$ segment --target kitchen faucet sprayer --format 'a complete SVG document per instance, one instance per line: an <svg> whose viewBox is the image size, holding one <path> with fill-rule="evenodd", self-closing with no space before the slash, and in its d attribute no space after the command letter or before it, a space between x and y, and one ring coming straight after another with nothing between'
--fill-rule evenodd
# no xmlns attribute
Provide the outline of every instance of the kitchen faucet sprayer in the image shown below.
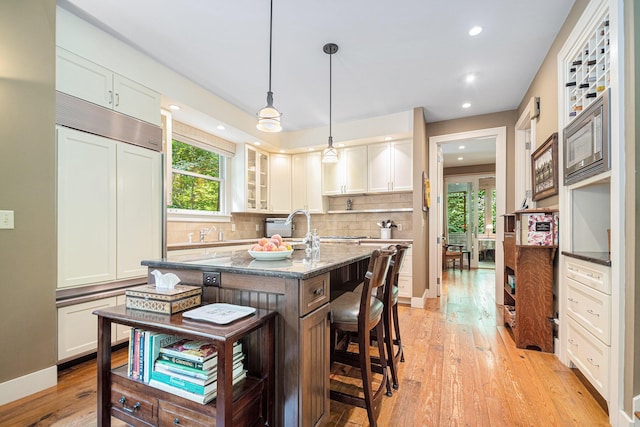
<svg viewBox="0 0 640 427"><path fill-rule="evenodd" d="M312 234L311 227L311 220L310 213L305 209L300 208L293 211L287 218L285 222L286 226L287 225L291 224L293 218L296 214L301 213L305 215L307 220L307 231L305 237L303 241L306 245L306 252L308 256L312 253L317 253L319 250L319 239L315 233Z"/></svg>

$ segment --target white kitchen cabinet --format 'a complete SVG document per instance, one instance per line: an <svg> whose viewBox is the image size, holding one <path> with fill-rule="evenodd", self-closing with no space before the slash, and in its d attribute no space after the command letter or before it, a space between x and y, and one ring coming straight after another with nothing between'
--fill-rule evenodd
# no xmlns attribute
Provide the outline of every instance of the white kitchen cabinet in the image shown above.
<svg viewBox="0 0 640 427"><path fill-rule="evenodd" d="M162 255L162 244L160 231L162 226L162 179L161 175L162 167L160 153L129 144L117 143L117 150L117 259L117 278L121 279L146 276L148 268L139 263L144 259L159 259Z"/></svg>
<svg viewBox="0 0 640 427"><path fill-rule="evenodd" d="M296 209L303 208L312 213L322 213L324 210L321 187L322 165L320 152L308 152L310 153L297 154L292 156L292 209Z"/></svg>
<svg viewBox="0 0 640 427"><path fill-rule="evenodd" d="M232 212L269 212L269 154L261 151L246 143L244 147L238 150L232 159Z"/></svg>
<svg viewBox="0 0 640 427"><path fill-rule="evenodd" d="M159 126L161 125L160 103L160 94L140 84L95 63L62 48L58 47L56 61L56 89L62 92Z"/></svg>
<svg viewBox="0 0 640 427"><path fill-rule="evenodd" d="M401 302L408 303L410 304L412 295L412 248L410 245L405 254L405 257L402 268L399 273L398 284L398 296Z"/></svg>
<svg viewBox="0 0 640 427"><path fill-rule="evenodd" d="M385 192L413 191L413 164L412 157L413 147L411 141L393 141L388 143L372 144L368 146L368 192L372 193Z"/></svg>
<svg viewBox="0 0 640 427"><path fill-rule="evenodd" d="M68 360L78 356L96 351L97 347L97 316L93 315L94 310L125 304L125 295L119 295L62 307L57 309L58 321L58 361ZM130 327L113 323L112 328L112 344L128 341Z"/></svg>
<svg viewBox="0 0 640 427"><path fill-rule="evenodd" d="M270 194L270 212L275 213L287 213L291 212L292 202L292 194L291 155L285 154L270 154L270 182L269 186Z"/></svg>
<svg viewBox="0 0 640 427"><path fill-rule="evenodd" d="M611 342L611 314L613 309L611 299L611 276L610 267L571 257L564 256L563 282L566 287L565 298L567 329L566 347L569 360L578 368L605 399L609 399L609 387L608 383L610 364Z"/></svg>
<svg viewBox="0 0 640 427"><path fill-rule="evenodd" d="M367 192L367 146L358 146L354 147L349 147L337 150L339 162L335 163L324 163L322 166L322 195L362 194Z"/></svg>
<svg viewBox="0 0 640 427"><path fill-rule="evenodd" d="M139 266L142 259L155 259L161 257L162 208L162 180L161 154L156 152L80 131L58 126L57 133L58 250L58 288L64 288L146 276L146 269Z"/></svg>

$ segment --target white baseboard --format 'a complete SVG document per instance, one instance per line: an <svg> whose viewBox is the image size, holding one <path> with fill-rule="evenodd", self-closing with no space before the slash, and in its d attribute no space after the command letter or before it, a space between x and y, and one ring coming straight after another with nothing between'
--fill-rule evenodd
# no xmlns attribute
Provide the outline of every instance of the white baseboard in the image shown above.
<svg viewBox="0 0 640 427"><path fill-rule="evenodd" d="M43 390L57 385L57 367L53 366L36 372L1 383L0 384L0 406Z"/></svg>
<svg viewBox="0 0 640 427"><path fill-rule="evenodd" d="M420 297L412 297L411 300L411 307L414 308L418 308L422 309L426 307L427 294L428 290L425 290L422 296Z"/></svg>
<svg viewBox="0 0 640 427"><path fill-rule="evenodd" d="M634 427L640 425L640 424L636 423L633 422L635 421L626 414L623 410L619 410L618 414L617 425L613 424L611 424L615 427ZM633 413L632 416L633 418Z"/></svg>

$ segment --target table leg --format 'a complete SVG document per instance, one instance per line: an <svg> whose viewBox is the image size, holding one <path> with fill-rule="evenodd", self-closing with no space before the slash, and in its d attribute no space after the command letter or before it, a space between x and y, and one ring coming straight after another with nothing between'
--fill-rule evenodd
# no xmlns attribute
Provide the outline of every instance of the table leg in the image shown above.
<svg viewBox="0 0 640 427"><path fill-rule="evenodd" d="M97 360L97 423L99 427L110 427L111 423L110 406L110 398L111 394L110 385L111 363L111 321L101 316L98 316L98 337Z"/></svg>

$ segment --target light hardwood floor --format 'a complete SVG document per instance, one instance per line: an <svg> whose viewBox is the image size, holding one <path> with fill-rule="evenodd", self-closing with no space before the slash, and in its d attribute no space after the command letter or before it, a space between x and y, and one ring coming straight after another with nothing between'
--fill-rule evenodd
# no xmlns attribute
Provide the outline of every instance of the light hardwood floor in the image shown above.
<svg viewBox="0 0 640 427"><path fill-rule="evenodd" d="M493 297L494 271L481 269L469 271L449 270L445 273L442 297L430 301L425 309L399 308L406 362L400 364L400 387L392 397L384 397L378 421L380 426L609 426L608 417L573 372L558 361L553 355L515 348L508 330L502 324L502 317ZM0 407L0 426L96 426L96 398L95 361L89 361L60 372L58 386ZM331 401L331 426L368 426L365 410ZM332 388L351 374L337 367L332 378ZM114 355L114 365L124 364L126 353L121 350ZM113 426L124 425L115 419Z"/></svg>

